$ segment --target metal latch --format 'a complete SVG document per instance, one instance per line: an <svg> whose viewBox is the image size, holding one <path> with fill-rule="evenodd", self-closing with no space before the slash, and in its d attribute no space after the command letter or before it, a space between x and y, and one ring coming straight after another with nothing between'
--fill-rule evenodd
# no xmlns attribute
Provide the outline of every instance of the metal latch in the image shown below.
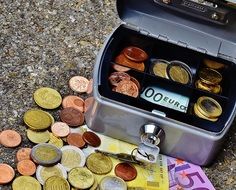
<svg viewBox="0 0 236 190"><path fill-rule="evenodd" d="M160 151L160 149L158 145L164 140L165 135L164 130L160 128L160 127L153 123L151 123L149 124L143 125L140 129L140 134L141 142L138 147L136 152L135 159L142 162L147 163L157 163L158 156Z"/></svg>

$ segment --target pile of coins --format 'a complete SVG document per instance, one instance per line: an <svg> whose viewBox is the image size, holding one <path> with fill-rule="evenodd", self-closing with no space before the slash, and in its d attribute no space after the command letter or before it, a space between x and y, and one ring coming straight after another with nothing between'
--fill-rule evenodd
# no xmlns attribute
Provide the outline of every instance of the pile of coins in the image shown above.
<svg viewBox="0 0 236 190"><path fill-rule="evenodd" d="M199 98L198 98L197 102L194 105L194 111L195 115L203 119L208 120L214 122L216 122L222 113L222 108L220 104L214 99L210 97L203 96Z"/></svg>
<svg viewBox="0 0 236 190"><path fill-rule="evenodd" d="M112 86L112 91L113 91L126 95L137 98L139 94L139 91L141 87L139 81L135 78L124 72L112 72L109 78L110 83L113 87Z"/></svg>
<svg viewBox="0 0 236 190"><path fill-rule="evenodd" d="M180 61L175 60L170 62L166 60L160 59L156 59L152 60L151 66L149 70L150 73L156 76L168 79L172 81L177 82L183 84L191 84L192 82L192 75L191 68L186 64Z"/></svg>
<svg viewBox="0 0 236 190"><path fill-rule="evenodd" d="M213 93L218 94L222 92L222 89L220 84L222 80L222 76L221 73L214 69L210 68L204 68L199 71L199 79L195 82L196 88Z"/></svg>
<svg viewBox="0 0 236 190"><path fill-rule="evenodd" d="M118 164L114 167L116 176L109 175L104 177L98 182L96 175L104 175L109 173L113 168L113 164L112 159L101 152L96 152L86 155L83 150L90 147L99 147L101 144L101 139L94 132L85 130L86 129L80 126L84 124L84 112L90 108L93 97L90 97L84 101L81 97L73 95L68 95L62 99L60 93L53 89L44 87L35 91L34 95L34 99L37 105L45 109L54 109L62 105L63 109L59 112L60 120L55 122L53 116L49 113L40 109L31 109L25 112L23 119L27 127L26 133L29 140L36 145L32 148L22 148L18 150L16 155L17 163L17 170L20 175L14 179L15 175L14 169L10 166L6 164L0 164L0 184L6 184L12 181L12 190L21 190L28 189L41 190L43 185L43 190L57 190L61 189L66 190L86 189L95 190L97 189L104 190L116 188L118 190L127 190L127 185L125 181L130 181L136 178L138 172L132 164L123 162ZM5 130L0 133L0 143L6 147L17 147L21 142L21 137L16 131L10 130ZM71 79L69 83L70 87L75 91L81 93L87 92L89 95L92 91L89 86L89 81L83 77L77 76Z"/></svg>
<svg viewBox="0 0 236 190"><path fill-rule="evenodd" d="M131 46L124 48L121 52L115 59L115 63L119 64L120 65L124 66L141 71L143 71L145 70L145 66L144 62L148 59L148 55L145 51L140 48L134 46Z"/></svg>

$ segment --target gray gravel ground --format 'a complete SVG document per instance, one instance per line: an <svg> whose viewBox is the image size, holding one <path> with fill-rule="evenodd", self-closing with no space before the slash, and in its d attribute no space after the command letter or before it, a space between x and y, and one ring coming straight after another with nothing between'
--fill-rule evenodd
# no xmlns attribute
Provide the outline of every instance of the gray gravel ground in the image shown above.
<svg viewBox="0 0 236 190"><path fill-rule="evenodd" d="M28 147L33 145L27 139L25 135L25 126L22 120L23 113L28 109L37 107L33 101L32 94L38 87L47 86L57 89L63 95L74 94L68 87L68 80L75 75L81 75L91 78L96 56L107 35L111 32L120 21L117 17L115 9L115 2L110 0L22 0L0 0L0 97L0 131L6 129L14 129L22 135L23 141L20 147L15 149L4 148L0 144L0 163L4 162L9 164L16 168L15 161L15 153L21 147ZM204 169L217 190L231 190L236 189L236 126L233 126L228 136L225 144L215 163L211 167ZM0 187L1 190L11 189L9 185ZM50 113L57 117L58 109Z"/></svg>

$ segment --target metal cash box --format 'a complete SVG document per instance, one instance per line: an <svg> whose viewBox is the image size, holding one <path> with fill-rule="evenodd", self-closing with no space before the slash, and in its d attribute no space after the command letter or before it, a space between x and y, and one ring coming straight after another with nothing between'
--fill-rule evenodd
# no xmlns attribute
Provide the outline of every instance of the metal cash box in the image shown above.
<svg viewBox="0 0 236 190"><path fill-rule="evenodd" d="M236 81L236 22L235 20L224 26L212 23L194 18L190 18L183 14L171 12L158 5L159 3L155 0L119 0L117 3L117 8L120 18L124 21L108 38L98 56L94 71L94 87L93 92L94 98L94 102L85 115L88 127L97 132L134 144L139 144L143 139L143 135L147 135L148 140L152 140L153 136L157 138L160 142L159 146L161 153L178 158L200 165L207 165L214 159L235 116L236 90L235 79ZM111 66L116 56L127 46L136 46L146 51L150 58L145 63L145 70L142 72L132 69L128 73L136 78L141 83L141 92L137 98L131 97L112 91L111 86L108 79L110 74L114 71ZM153 58L184 61L190 68L193 75L193 84L182 84L152 75L148 71L152 57ZM207 58L222 63L227 67L222 74L223 77L221 94L215 94L195 88L195 83L199 70L202 66L203 59ZM147 101L141 97L141 93L150 85L155 86L164 90L178 94L189 98L189 102L186 113ZM211 97L218 101L222 107L223 113L216 122L213 122L199 118L192 113L193 106L197 99L202 96Z"/></svg>

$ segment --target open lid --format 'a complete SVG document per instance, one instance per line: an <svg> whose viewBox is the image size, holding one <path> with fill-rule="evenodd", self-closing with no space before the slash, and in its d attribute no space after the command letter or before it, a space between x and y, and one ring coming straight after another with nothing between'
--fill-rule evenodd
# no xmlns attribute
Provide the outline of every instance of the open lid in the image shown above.
<svg viewBox="0 0 236 190"><path fill-rule="evenodd" d="M205 22L195 19L190 19L186 16L175 14L174 11L170 12L159 6L152 0L117 0L117 8L119 16L126 24L139 30L140 32L168 42L176 44L217 57L221 57L228 60L232 61L236 63L236 20L232 23L228 25L224 26L214 24Z"/></svg>

